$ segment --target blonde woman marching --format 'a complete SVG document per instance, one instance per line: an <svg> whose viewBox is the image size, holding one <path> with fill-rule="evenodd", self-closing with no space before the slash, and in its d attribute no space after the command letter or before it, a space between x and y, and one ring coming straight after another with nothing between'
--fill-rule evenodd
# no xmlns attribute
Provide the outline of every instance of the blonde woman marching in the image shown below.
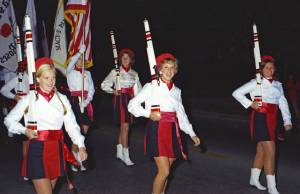
<svg viewBox="0 0 300 194"><path fill-rule="evenodd" d="M10 132L17 134L25 134L30 141L27 148L26 156L23 161L22 168L22 176L32 179L35 189L37 194L52 194L59 176L66 176L66 161L75 162L74 158L67 148L64 142L64 140L62 128L63 124L67 132L74 144L78 145L79 149L80 160L82 161L86 159L87 155L84 143L84 138L80 132L80 128L76 121L75 117L70 104L66 96L57 92L55 86L56 80L56 74L52 59L46 58L41 58L36 61L36 77L38 84L36 103L36 112L37 130L34 130L24 127L28 125L28 119L29 95L26 96L20 99L17 104L5 118L4 122ZM25 125L24 126L19 122L24 115Z"/></svg>

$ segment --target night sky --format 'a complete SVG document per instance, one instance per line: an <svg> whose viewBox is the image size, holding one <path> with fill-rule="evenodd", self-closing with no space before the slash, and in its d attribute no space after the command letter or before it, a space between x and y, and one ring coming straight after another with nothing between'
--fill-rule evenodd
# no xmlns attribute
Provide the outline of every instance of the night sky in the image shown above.
<svg viewBox="0 0 300 194"><path fill-rule="evenodd" d="M286 1L258 0L242 0L231 1L211 0L207 1L187 0L183 1L165 0L131 0L127 1L121 0L91 0L92 8L91 22L92 26L92 42L94 66L90 69L93 75L93 79L98 86L113 66L113 59L109 31L114 29L118 51L122 48L132 48L136 54L136 63L134 67L139 74L142 84L151 80L147 60L143 21L145 17L148 18L153 38L153 42L156 55L165 52L172 52L179 60L179 72L176 76L176 84L190 95L198 96L205 95L216 95L229 96L233 90L253 77L255 72L252 42L252 25L254 21L257 25L259 34L261 53L271 55L275 58L279 75L279 80L284 82L290 72L299 72L298 58L300 51L300 20L299 3L290 3ZM38 18L45 20L49 45L51 47L55 16L57 5L57 0L35 0ZM18 23L22 24L27 0L13 0ZM216 86L221 89L216 90Z"/></svg>

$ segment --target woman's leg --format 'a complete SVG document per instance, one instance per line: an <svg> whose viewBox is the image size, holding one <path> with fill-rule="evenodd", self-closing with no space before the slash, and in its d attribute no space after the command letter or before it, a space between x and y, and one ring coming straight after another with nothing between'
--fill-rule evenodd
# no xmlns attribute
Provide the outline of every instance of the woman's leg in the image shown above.
<svg viewBox="0 0 300 194"><path fill-rule="evenodd" d="M262 169L264 164L264 149L262 145L262 142L258 142L256 148L256 153L253 163L253 168L255 168Z"/></svg>
<svg viewBox="0 0 300 194"><path fill-rule="evenodd" d="M34 179L32 180L37 194L52 194L52 189L53 191L52 185L50 179L44 178L42 179Z"/></svg>
<svg viewBox="0 0 300 194"><path fill-rule="evenodd" d="M157 173L155 177L153 182L153 186L152 193L155 194L160 194L164 191L166 183L166 181L168 177L170 170L170 163L169 158L165 157L154 157L155 162L157 167Z"/></svg>
<svg viewBox="0 0 300 194"><path fill-rule="evenodd" d="M267 190L265 189L267 188L260 184L259 180L262 168L263 168L264 162L264 150L262 144L262 142L258 142L256 148L256 154L253 162L253 166L251 169L251 174L249 183L250 185L255 187L260 190Z"/></svg>
<svg viewBox="0 0 300 194"><path fill-rule="evenodd" d="M59 178L54 178L56 179L52 179L51 182L52 190L54 190L56 183L58 179Z"/></svg>
<svg viewBox="0 0 300 194"><path fill-rule="evenodd" d="M267 181L268 191L270 194L279 194L279 193L276 187L275 167L275 142L273 141L266 141L261 145L263 145L265 156L264 165L264 169L266 176Z"/></svg>
<svg viewBox="0 0 300 194"><path fill-rule="evenodd" d="M173 158L169 158L170 169L171 169L173 162L177 159ZM162 194L163 192L164 194L167 186L168 180L168 179L166 179L165 184L163 190Z"/></svg>
<svg viewBox="0 0 300 194"><path fill-rule="evenodd" d="M121 129L120 134L121 138L121 142L123 149L122 147L123 157L123 162L128 166L134 165L134 164L131 160L129 156L129 152L128 139L129 127L129 123L121 123Z"/></svg>
<svg viewBox="0 0 300 194"><path fill-rule="evenodd" d="M129 127L129 123L121 123L120 130L121 128L120 133L120 137L121 141L120 143L122 144L123 148L128 148L128 139Z"/></svg>
<svg viewBox="0 0 300 194"><path fill-rule="evenodd" d="M265 174L270 175L274 175L275 173L275 142L273 141L265 141L261 143L264 151L264 168Z"/></svg>

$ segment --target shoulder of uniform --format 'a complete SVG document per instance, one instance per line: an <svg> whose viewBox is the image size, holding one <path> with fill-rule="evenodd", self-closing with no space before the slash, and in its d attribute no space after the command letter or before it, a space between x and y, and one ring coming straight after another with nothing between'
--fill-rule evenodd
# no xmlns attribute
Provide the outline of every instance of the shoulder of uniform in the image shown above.
<svg viewBox="0 0 300 194"><path fill-rule="evenodd" d="M279 80L274 80L276 84L281 85L282 85L282 82L278 81Z"/></svg>
<svg viewBox="0 0 300 194"><path fill-rule="evenodd" d="M62 99L60 100L64 100L64 101L68 99L67 96L59 92L56 92L56 94Z"/></svg>
<svg viewBox="0 0 300 194"><path fill-rule="evenodd" d="M137 75L138 74L135 70L131 68L132 73L133 73Z"/></svg>

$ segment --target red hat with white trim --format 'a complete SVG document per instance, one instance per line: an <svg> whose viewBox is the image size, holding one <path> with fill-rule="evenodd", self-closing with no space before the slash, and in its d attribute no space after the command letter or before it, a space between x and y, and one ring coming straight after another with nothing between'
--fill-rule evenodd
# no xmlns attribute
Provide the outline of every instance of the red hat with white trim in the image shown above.
<svg viewBox="0 0 300 194"><path fill-rule="evenodd" d="M122 49L119 53L119 58L121 58L125 53L129 55L130 58L134 58L135 56L135 55L134 51L128 48L126 48Z"/></svg>
<svg viewBox="0 0 300 194"><path fill-rule="evenodd" d="M275 59L271 56L269 55L265 55L261 57L261 61L265 63L268 62L270 62L274 63L275 61Z"/></svg>
<svg viewBox="0 0 300 194"><path fill-rule="evenodd" d="M164 53L156 57L156 63L157 67L160 67L161 62L166 59L170 59L175 61L177 59L170 53Z"/></svg>
<svg viewBox="0 0 300 194"><path fill-rule="evenodd" d="M38 70L41 66L46 64L52 66L54 65L53 60L47 57L44 57L40 58L35 61L35 67L37 72Z"/></svg>

